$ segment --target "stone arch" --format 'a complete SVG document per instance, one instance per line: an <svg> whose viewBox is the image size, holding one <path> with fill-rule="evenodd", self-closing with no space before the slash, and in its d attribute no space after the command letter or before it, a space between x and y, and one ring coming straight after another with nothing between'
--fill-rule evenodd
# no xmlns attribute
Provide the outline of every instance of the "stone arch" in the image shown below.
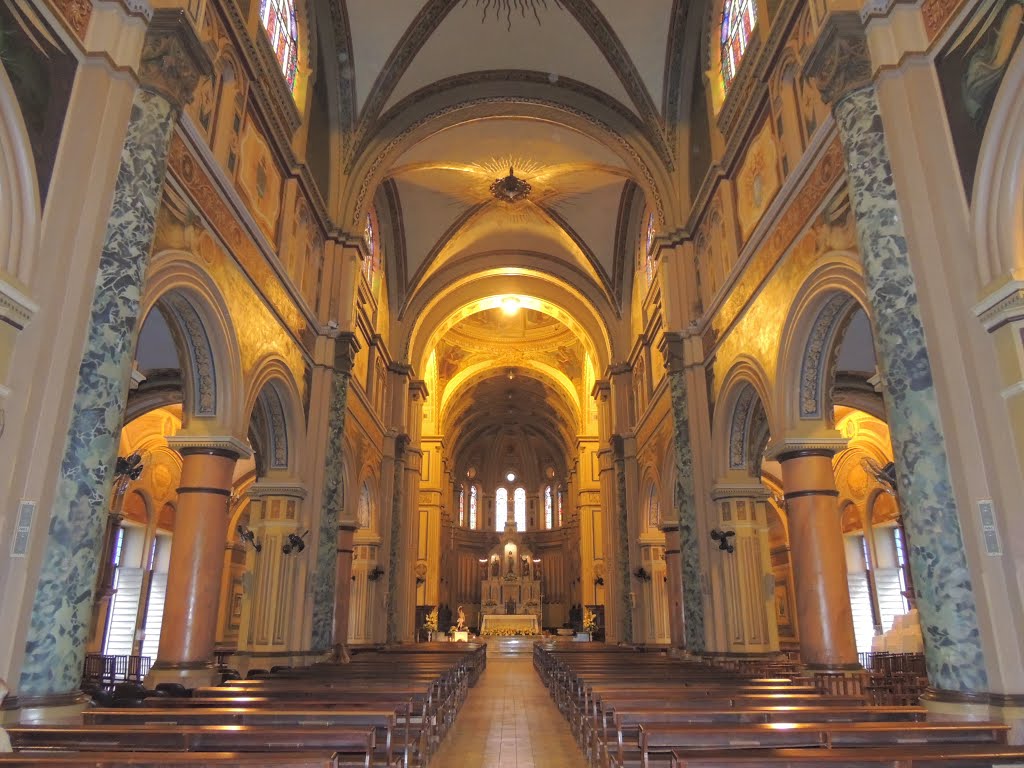
<svg viewBox="0 0 1024 768"><path fill-rule="evenodd" d="M140 304L140 317L145 318L156 306L163 313L172 332L183 367L184 403L182 429L187 430L194 419L215 421L230 437L244 435L247 417L242 389L241 359L234 327L226 304L218 287L210 276L185 253L166 252L155 257Z"/></svg>
<svg viewBox="0 0 1024 768"><path fill-rule="evenodd" d="M0 264L1 269L25 285L31 285L37 253L41 213L39 189L30 141L15 92L4 67L0 63L0 242L4 256Z"/></svg>
<svg viewBox="0 0 1024 768"><path fill-rule="evenodd" d="M760 457L769 436L773 433L772 404L768 379L760 364L752 358L742 355L733 365L723 382L712 428L714 477L724 481L729 475L756 476Z"/></svg>
<svg viewBox="0 0 1024 768"><path fill-rule="evenodd" d="M397 158L412 146L443 130L465 122L493 117L513 117L532 118L563 126L591 137L621 158L658 213L659 222L668 232L679 224L670 170L656 148L656 137L647 137L645 128L629 112L591 94L579 93L546 82L529 82L529 96L523 83L509 78L488 82L470 79L466 82L451 82L447 88L416 92L392 107L373 127L375 137L384 137L381 141L365 140L350 170L351 181L340 219L349 223L354 231L361 231L361 222L373 200L374 193Z"/></svg>
<svg viewBox="0 0 1024 768"><path fill-rule="evenodd" d="M273 356L259 364L250 380L249 388L245 403L245 411L251 415L249 433L255 441L253 447L257 455L257 470L261 477L269 472L290 475L295 474L300 463L304 419L298 388L290 370L284 362Z"/></svg>
<svg viewBox="0 0 1024 768"><path fill-rule="evenodd" d="M976 247L977 268L981 286L985 287L1002 277L1019 274L1024 266L1024 145L1020 138L1024 133L1024 46L1019 46L1010 62L994 102L980 149L970 212Z"/></svg>
<svg viewBox="0 0 1024 768"><path fill-rule="evenodd" d="M805 434L809 425L814 422L832 427L831 391L834 381L838 351L849 322L858 309L863 309L871 318L859 266L853 254L837 252L824 258L805 282L792 303L782 334L776 374L780 434Z"/></svg>

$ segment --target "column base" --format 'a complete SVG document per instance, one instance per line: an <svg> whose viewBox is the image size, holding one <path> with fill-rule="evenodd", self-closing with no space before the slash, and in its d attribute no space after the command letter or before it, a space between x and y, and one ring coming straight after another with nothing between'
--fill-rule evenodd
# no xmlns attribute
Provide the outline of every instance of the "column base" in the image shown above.
<svg viewBox="0 0 1024 768"><path fill-rule="evenodd" d="M209 662L171 663L158 661L151 668L144 681L144 686L148 689L152 689L162 683L179 683L189 688L217 685L220 681L220 671Z"/></svg>
<svg viewBox="0 0 1024 768"><path fill-rule="evenodd" d="M955 692L929 688L921 698L921 704L928 709L928 718L936 720L974 720L987 721L994 720L1008 724L1011 729L1008 735L1009 744L1019 745L1024 744L1024 695L1013 695L989 693L973 693Z"/></svg>
<svg viewBox="0 0 1024 768"><path fill-rule="evenodd" d="M17 713L17 721L25 724L44 723L77 719L92 701L88 695L80 691L33 697L18 697L19 710L9 710Z"/></svg>

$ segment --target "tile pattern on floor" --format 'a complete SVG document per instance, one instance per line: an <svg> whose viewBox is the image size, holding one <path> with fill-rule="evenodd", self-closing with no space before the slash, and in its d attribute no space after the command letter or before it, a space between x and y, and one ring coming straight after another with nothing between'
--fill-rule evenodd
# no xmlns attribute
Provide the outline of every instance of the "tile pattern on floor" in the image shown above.
<svg viewBox="0 0 1024 768"><path fill-rule="evenodd" d="M568 724L558 710L534 669L532 661L532 641L494 638L489 642L487 666L475 687L471 689L452 729L431 762L435 766L480 766L484 768L584 768L586 762L571 733Z"/></svg>

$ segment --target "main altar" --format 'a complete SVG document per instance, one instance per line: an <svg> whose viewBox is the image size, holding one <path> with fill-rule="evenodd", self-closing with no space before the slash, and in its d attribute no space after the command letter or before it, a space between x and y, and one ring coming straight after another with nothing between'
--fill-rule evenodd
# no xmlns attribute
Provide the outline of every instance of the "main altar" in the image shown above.
<svg viewBox="0 0 1024 768"><path fill-rule="evenodd" d="M541 563L523 544L513 519L506 523L505 531L499 543L483 561L486 575L481 585L481 635L496 634L539 634L542 616Z"/></svg>

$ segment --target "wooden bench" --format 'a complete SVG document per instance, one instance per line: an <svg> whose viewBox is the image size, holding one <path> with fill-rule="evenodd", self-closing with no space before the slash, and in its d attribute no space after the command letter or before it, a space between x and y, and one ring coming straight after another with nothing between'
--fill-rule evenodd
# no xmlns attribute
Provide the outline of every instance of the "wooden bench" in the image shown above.
<svg viewBox="0 0 1024 768"><path fill-rule="evenodd" d="M0 753L0 765L9 768L59 768L65 766L74 766L78 768L124 768L128 766L147 766L151 768L165 768L169 766L193 766L197 768L212 766L219 768L340 768L339 758L331 751L320 754L300 753L266 753L260 754L224 752L187 753L173 752L152 752L142 753L120 752L57 752L51 753Z"/></svg>
<svg viewBox="0 0 1024 768"><path fill-rule="evenodd" d="M671 768L751 768L804 766L808 768L874 768L881 765L890 768L990 768L994 765L1010 765L1024 761L1024 747L1000 745L915 745L896 747L892 746L826 749L822 748L802 749L762 749L691 751L674 751L670 764Z"/></svg>
<svg viewBox="0 0 1024 768"><path fill-rule="evenodd" d="M17 726L7 730L16 751L109 751L113 749L137 752L304 752L333 753L339 758L339 765L371 767L382 763L376 759L376 728L290 728L284 729L229 726L141 726L36 725ZM385 766L391 768L395 763L391 754L386 751L381 757Z"/></svg>

